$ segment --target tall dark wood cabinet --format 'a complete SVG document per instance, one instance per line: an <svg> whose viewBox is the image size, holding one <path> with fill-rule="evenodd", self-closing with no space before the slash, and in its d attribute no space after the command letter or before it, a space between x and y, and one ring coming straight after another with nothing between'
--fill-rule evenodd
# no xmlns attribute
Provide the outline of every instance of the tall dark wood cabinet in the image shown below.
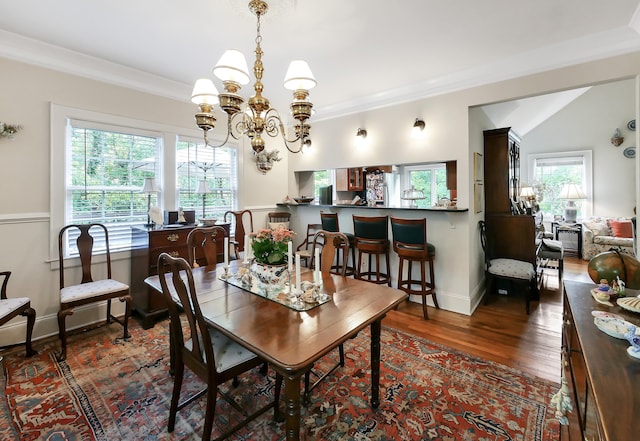
<svg viewBox="0 0 640 441"><path fill-rule="evenodd" d="M512 202L518 202L520 183L520 138L510 127L484 131L484 188L485 214L497 213L514 214Z"/></svg>

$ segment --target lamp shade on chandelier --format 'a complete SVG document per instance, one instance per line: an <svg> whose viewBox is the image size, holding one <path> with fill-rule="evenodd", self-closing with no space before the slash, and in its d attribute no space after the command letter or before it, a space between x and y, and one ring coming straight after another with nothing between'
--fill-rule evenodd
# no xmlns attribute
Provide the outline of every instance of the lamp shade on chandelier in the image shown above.
<svg viewBox="0 0 640 441"><path fill-rule="evenodd" d="M262 0L250 0L249 9L257 18L257 33L253 73L255 77L254 90L255 94L246 100L238 94L242 86L250 82L246 59L241 52L233 49L226 50L213 69L213 74L223 83L224 91L219 93L211 79L200 79L196 81L192 95L192 101L199 106L199 112L195 114L196 123L204 132L205 143L212 147L219 147L226 144L230 137L237 140L244 136L249 137L252 150L258 164L270 158L277 157L277 152L265 152L264 134L274 137L281 137L286 148L293 153L302 152L303 148L311 144L309 137L310 127L307 122L311 115L313 105L309 100L309 90L316 85L316 81L307 63L301 60L292 61L285 76L284 87L293 91L293 99L290 105L290 112L295 121L294 132L291 138L287 138L283 121L278 111L270 106L269 100L262 95L264 87L262 80L264 69L262 58L263 53L261 46L260 19L268 10L268 4ZM217 104L227 115L227 130L223 143L215 146L209 144L208 131L215 127L216 118L212 111Z"/></svg>

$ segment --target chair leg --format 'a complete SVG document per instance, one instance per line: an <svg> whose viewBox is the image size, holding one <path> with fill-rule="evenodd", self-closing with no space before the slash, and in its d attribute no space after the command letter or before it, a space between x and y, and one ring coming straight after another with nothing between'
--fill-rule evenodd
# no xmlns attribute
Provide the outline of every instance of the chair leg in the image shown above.
<svg viewBox="0 0 640 441"><path fill-rule="evenodd" d="M216 406L217 394L218 390L217 386L209 384L207 391L207 399L205 416L205 420L202 438L204 440L210 440L212 431L215 414Z"/></svg>
<svg viewBox="0 0 640 441"><path fill-rule="evenodd" d="M125 302L125 314L123 324L124 331L123 332L123 338L126 339L131 337L130 333L128 331L128 321L131 314L132 306L132 297L129 295L122 298L120 300Z"/></svg>
<svg viewBox="0 0 640 441"><path fill-rule="evenodd" d="M111 299L108 299L107 302L106 321L107 325L111 323Z"/></svg>
<svg viewBox="0 0 640 441"><path fill-rule="evenodd" d="M431 293L435 308L439 310L439 307L435 290L436 285L435 282L435 278L434 265L433 258L429 259L430 278L430 282L432 293Z"/></svg>
<svg viewBox="0 0 640 441"><path fill-rule="evenodd" d="M67 340L66 331L66 316L73 314L73 309L63 309L58 312L59 337L61 341L61 351L56 357L57 361L62 361L66 359Z"/></svg>
<svg viewBox="0 0 640 441"><path fill-rule="evenodd" d="M181 387L183 379L184 373L184 363L179 363L174 369L174 384L170 406L170 410L168 422L168 432L172 433L175 427L176 415L178 410Z"/></svg>
<svg viewBox="0 0 640 441"><path fill-rule="evenodd" d="M35 310L30 307L20 314L27 317L27 325L25 345L26 351L26 356L30 357L36 354L32 347L32 335L35 322L36 314Z"/></svg>

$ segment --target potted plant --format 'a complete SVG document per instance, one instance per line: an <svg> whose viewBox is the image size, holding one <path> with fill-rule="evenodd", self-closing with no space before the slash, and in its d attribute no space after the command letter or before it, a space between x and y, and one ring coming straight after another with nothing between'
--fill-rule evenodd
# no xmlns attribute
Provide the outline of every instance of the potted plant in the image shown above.
<svg viewBox="0 0 640 441"><path fill-rule="evenodd" d="M262 284L276 287L280 287L284 284L288 262L288 244L292 241L295 236L294 232L282 226L275 229L262 229L255 233L252 237L251 245L254 261L251 267L252 272Z"/></svg>

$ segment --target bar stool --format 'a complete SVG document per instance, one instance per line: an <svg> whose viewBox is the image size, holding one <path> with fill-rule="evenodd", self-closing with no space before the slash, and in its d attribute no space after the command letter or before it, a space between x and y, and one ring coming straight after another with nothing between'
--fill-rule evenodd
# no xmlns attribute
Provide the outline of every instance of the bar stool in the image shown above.
<svg viewBox="0 0 640 441"><path fill-rule="evenodd" d="M349 243L349 248L351 249L352 265L349 265L348 260L348 249L345 256L341 249L336 252L336 264L332 268L332 272L338 272L342 265L341 259L347 259L346 270L345 276L352 276L355 274L355 270L354 266L356 261L355 252L355 238L354 234L342 232L347 236ZM338 217L337 213L330 213L322 212L320 213L322 229L331 232L340 232Z"/></svg>
<svg viewBox="0 0 640 441"><path fill-rule="evenodd" d="M426 296L431 295L436 309L439 309L435 289L434 259L435 255L435 246L427 242L426 218L416 219L405 219L390 217L393 237L393 249L399 256L398 288L410 295L421 295L422 299L423 317L428 320ZM420 266L420 280L412 279L412 262L417 262ZM407 276L403 279L403 268L405 261L408 262ZM427 282L425 265L427 262L429 267L429 281ZM412 289L412 285L420 285L420 289Z"/></svg>
<svg viewBox="0 0 640 441"><path fill-rule="evenodd" d="M369 281L377 284L386 284L391 288L391 275L389 257L390 242L388 238L388 216L359 216L353 215L354 230L355 238L355 246L357 249L357 259L355 277L357 279ZM368 271L361 271L362 255L365 254L368 256ZM380 259L381 255L385 257L386 272L381 271ZM372 268L372 262L375 255L375 272Z"/></svg>

